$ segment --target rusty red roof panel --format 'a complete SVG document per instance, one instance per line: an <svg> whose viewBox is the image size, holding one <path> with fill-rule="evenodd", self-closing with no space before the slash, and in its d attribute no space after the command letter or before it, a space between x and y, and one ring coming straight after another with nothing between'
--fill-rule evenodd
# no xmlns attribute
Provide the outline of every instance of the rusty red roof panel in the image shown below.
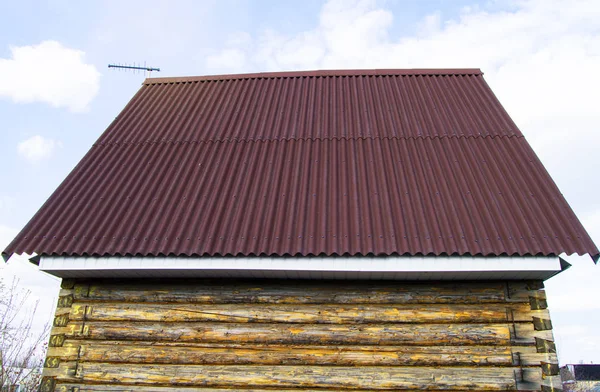
<svg viewBox="0 0 600 392"><path fill-rule="evenodd" d="M322 71L159 79L149 79L127 106L3 254L21 253L53 255L172 255L176 256L229 255L443 255L555 255L563 252L596 255L600 253L523 136L502 107L477 70L376 70L368 71Z"/></svg>
<svg viewBox="0 0 600 392"><path fill-rule="evenodd" d="M521 136L520 131L501 106L479 73L438 75L402 73L398 75L319 76L303 77L297 72L288 77L265 77L231 78L227 75L220 79L213 77L190 78L150 79L124 111L98 141L98 144L246 140L283 140L287 139L440 137L463 136Z"/></svg>

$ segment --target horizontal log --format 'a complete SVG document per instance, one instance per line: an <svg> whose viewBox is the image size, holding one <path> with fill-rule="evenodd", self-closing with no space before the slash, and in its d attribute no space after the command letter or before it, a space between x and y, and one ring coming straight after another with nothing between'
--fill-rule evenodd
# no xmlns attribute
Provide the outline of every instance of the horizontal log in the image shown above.
<svg viewBox="0 0 600 392"><path fill-rule="evenodd" d="M320 323L343 324L370 323L468 323L522 321L532 321L533 317L549 317L546 310L532 311L527 303L509 305L505 304L451 305L356 305L332 304L312 305L280 304L175 304L96 303L87 305L81 304L73 305L69 318L73 320L104 321L118 321L205 322L296 323Z"/></svg>
<svg viewBox="0 0 600 392"><path fill-rule="evenodd" d="M357 366L404 366L409 365L432 366L470 365L477 366L513 366L512 351L510 347L468 346L366 346L310 346L276 345L241 346L233 347L226 345L199 346L158 344L141 346L137 344L114 344L114 342L87 342L81 345L80 361L89 362L168 364L228 364L232 365L251 364L274 365L334 365Z"/></svg>
<svg viewBox="0 0 600 392"><path fill-rule="evenodd" d="M176 387L164 386L136 385L129 385L125 386L121 385L95 384L84 384L64 383L56 386L55 392L112 392L116 391L123 392L181 392L250 392L327 392L340 391L340 388L325 388L313 389L301 388L285 389L279 388L275 389L239 388L224 388L177 386ZM376 389L351 389L352 392L381 392L386 390ZM458 391L446 390L443 392L465 392L463 391ZM396 391L399 389L393 389Z"/></svg>
<svg viewBox="0 0 600 392"><path fill-rule="evenodd" d="M115 384L205 386L243 388L269 387L274 388L322 388L383 390L398 389L423 389L436 390L459 389L506 390L516 389L515 368L506 367L486 368L456 367L379 367L277 366L234 366L174 365L134 365L82 363L78 372L83 382Z"/></svg>
<svg viewBox="0 0 600 392"><path fill-rule="evenodd" d="M184 323L137 322L133 323L87 322L84 324L71 324L59 330L68 338L86 337L92 339L141 341L145 340L162 341L182 341L279 344L319 344L386 345L505 345L509 344L511 336L511 324L371 324L341 325L319 324L203 323L190 322Z"/></svg>
<svg viewBox="0 0 600 392"><path fill-rule="evenodd" d="M441 282L425 283L385 282L295 281L291 282L279 281L230 281L227 285L217 280L206 280L168 281L131 280L126 282L96 281L75 286L74 295L76 301L100 301L146 303L205 303L209 304L240 303L324 304L330 303L349 304L378 304L437 303L476 304L506 302L507 296L507 285L502 282ZM528 302L528 297L517 301Z"/></svg>

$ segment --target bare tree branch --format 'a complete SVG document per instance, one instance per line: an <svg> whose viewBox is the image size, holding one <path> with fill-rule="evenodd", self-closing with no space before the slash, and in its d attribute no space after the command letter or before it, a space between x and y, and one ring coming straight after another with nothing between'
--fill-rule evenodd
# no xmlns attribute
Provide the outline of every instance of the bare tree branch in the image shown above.
<svg viewBox="0 0 600 392"><path fill-rule="evenodd" d="M47 341L50 325L46 324L40 329L36 329L34 324L38 303L30 303L30 292L18 289L18 280L14 279L9 285L0 279L0 390L4 391L20 385L20 391L37 391L41 377L41 370L47 348Z"/></svg>

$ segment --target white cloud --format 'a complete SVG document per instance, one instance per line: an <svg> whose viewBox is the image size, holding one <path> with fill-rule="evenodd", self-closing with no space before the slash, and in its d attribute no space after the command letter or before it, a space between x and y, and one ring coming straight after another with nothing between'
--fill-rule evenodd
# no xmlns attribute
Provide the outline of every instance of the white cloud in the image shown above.
<svg viewBox="0 0 600 392"><path fill-rule="evenodd" d="M18 103L44 102L54 107L65 107L74 112L85 111L99 89L100 74L95 66L84 62L85 53L81 51L64 47L57 41L45 41L37 45L31 46L11 47L12 58L8 59L0 59L0 97L7 97Z"/></svg>
<svg viewBox="0 0 600 392"><path fill-rule="evenodd" d="M61 146L60 142L50 139L45 138L39 135L36 135L19 143L17 149L19 154L30 162L35 163L48 158L52 156L55 150Z"/></svg>
<svg viewBox="0 0 600 392"><path fill-rule="evenodd" d="M220 69L225 68L231 70L236 70L243 69L246 64L246 55L243 50L235 49L226 49L215 55L210 56L207 60L207 67L211 69Z"/></svg>

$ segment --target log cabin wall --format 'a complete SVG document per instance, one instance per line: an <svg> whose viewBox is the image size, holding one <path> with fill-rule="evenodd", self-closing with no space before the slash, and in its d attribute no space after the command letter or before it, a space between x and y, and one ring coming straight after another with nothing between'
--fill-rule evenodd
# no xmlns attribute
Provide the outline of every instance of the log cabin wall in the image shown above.
<svg viewBox="0 0 600 392"><path fill-rule="evenodd" d="M448 390L452 391L535 390L551 391L561 388L555 347L542 283L538 281L448 282L283 281L267 280L238 281L228 280L111 280L63 281L43 374L42 391L133 391L168 392L177 390L211 392L240 391L343 391Z"/></svg>

